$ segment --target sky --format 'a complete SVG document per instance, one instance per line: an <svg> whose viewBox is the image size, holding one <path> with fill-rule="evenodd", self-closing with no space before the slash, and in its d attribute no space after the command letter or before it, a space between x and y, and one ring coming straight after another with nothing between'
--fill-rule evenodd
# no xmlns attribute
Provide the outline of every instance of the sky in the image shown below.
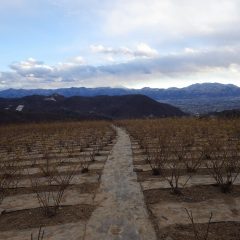
<svg viewBox="0 0 240 240"><path fill-rule="evenodd" d="M0 89L15 88L51 88L74 87L118 87L137 88L150 87L155 88L184 87L195 83L212 82L240 85L240 0L100 0L0 0Z"/></svg>

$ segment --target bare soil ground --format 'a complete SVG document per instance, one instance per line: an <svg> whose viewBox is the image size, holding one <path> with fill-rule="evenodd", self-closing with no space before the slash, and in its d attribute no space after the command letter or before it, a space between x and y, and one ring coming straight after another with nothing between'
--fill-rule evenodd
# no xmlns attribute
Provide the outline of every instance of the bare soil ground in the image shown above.
<svg viewBox="0 0 240 240"><path fill-rule="evenodd" d="M222 222L214 223L214 222L210 224L209 237L208 239L213 240L239 240L240 238L240 223L238 222ZM163 229L159 232L159 240L171 239L174 240L195 240L192 229L192 227L190 224L186 225L177 224ZM196 226L199 232L205 233L207 228L207 224L197 224ZM203 237L202 235L199 236Z"/></svg>
<svg viewBox="0 0 240 240"><path fill-rule="evenodd" d="M90 183L86 182L78 185L70 185L68 188L68 190L75 190L77 189L79 193L95 193L97 189L99 186L99 182L95 183ZM12 196L22 194L31 194L33 191L31 187L27 188L21 187L23 188L19 188L13 189L15 188L9 189L7 189L6 195L8 196ZM58 186L39 186L37 189L38 192L46 192L50 190L53 191L58 191Z"/></svg>
<svg viewBox="0 0 240 240"><path fill-rule="evenodd" d="M145 200L147 204L152 204L159 203L165 201L187 202L193 202L191 203L204 201L212 199L224 199L225 201L229 201L233 198L236 197L240 197L240 185L234 186L232 192L228 193L229 194L222 193L216 185L215 186L211 185L198 185L200 186L196 186L182 189L182 194L178 195L174 194L168 189L153 189L142 191L144 192Z"/></svg>
<svg viewBox="0 0 240 240"><path fill-rule="evenodd" d="M81 220L87 221L90 217L95 207L90 205L76 205L74 206L61 206L57 215L50 218L44 216L41 209L39 208L22 210L4 214L5 213L1 214L0 219L0 231L5 231L20 230L32 228L37 228L42 225L43 227L62 224L74 222L77 222Z"/></svg>
<svg viewBox="0 0 240 240"><path fill-rule="evenodd" d="M153 171L138 171L138 181L142 182L150 179L151 177L151 179L155 178L156 179L160 179L161 178L160 174L159 176L154 176L152 172ZM192 176L197 175L208 175L208 173L209 173L207 169L202 169L202 168L197 170L197 173L191 173ZM164 176L171 176L171 171L168 169L164 169ZM179 171L180 175L181 176L182 176L186 175L186 171L183 169Z"/></svg>

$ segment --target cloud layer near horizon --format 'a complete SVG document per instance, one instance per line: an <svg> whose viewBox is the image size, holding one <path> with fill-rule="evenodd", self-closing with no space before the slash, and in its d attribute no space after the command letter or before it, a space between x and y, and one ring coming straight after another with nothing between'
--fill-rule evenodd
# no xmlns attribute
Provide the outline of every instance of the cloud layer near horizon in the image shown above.
<svg viewBox="0 0 240 240"><path fill-rule="evenodd" d="M64 63L60 63L54 66L48 65L46 63L30 58L24 61L13 63L10 67L13 72L2 72L0 78L1 84L16 85L19 81L22 87L28 88L35 86L44 87L45 83L49 87L78 86L87 86L91 87L100 86L121 86L134 87L137 80L140 87L145 86L146 81L149 81L149 76L158 81L171 81L171 79L183 79L187 80L185 76L199 75L205 76L207 75L216 77L207 80L212 81L216 81L218 76L222 74L226 77L226 83L229 76L234 77L237 81L240 76L240 48L226 48L224 49L200 50L187 49L183 52L149 58L134 58L133 60L123 63L110 64L99 66L93 66L86 64L82 57L76 57ZM8 78L10 82L3 82Z"/></svg>

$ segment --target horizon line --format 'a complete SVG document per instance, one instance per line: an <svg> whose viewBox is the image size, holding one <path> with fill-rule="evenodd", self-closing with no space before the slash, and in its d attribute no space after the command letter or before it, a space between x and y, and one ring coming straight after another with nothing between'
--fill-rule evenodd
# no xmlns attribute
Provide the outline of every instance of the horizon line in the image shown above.
<svg viewBox="0 0 240 240"><path fill-rule="evenodd" d="M0 89L0 92L8 90L51 90L66 89L79 88L94 89L101 88L116 89L120 89L137 90L141 90L146 88L153 89L170 89L174 88L177 89L181 89L196 85L212 84L227 85L225 86L230 85L238 87L240 87L239 85L230 83L211 82L210 82L197 82L195 83L181 87L169 87L163 88L165 87L160 88L156 87L149 87L149 86L138 88L129 87L119 86L112 87L108 86L94 87L81 86L75 87L73 86L69 87L51 88L10 88Z"/></svg>

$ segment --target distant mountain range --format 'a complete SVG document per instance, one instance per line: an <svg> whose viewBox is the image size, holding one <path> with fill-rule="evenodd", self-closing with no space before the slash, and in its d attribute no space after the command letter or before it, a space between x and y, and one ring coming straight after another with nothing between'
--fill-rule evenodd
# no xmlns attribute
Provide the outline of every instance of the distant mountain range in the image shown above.
<svg viewBox="0 0 240 240"><path fill-rule="evenodd" d="M3 124L7 123L24 122L57 121L55 120L73 120L96 119L109 119L107 120L118 119L145 118L182 116L187 115L179 109L168 104L158 102L146 96L142 95L107 96L85 97L76 96L72 97L66 97L56 94L49 96L36 95L23 97L24 98L0 98L0 123Z"/></svg>
<svg viewBox="0 0 240 240"><path fill-rule="evenodd" d="M207 112L220 111L232 109L240 109L240 87L231 84L207 83L196 84L183 88L170 88L166 89L148 88L137 89L117 88L87 88L83 87L77 88L45 89L33 89L29 90L23 89L9 89L0 91L0 97L5 98L18 98L33 95L42 95L47 96L55 94L62 95L66 97L79 96L89 97L102 95L115 96L134 94L141 94L149 97L157 101L170 104L180 108L184 111L191 113L198 113L202 114Z"/></svg>

